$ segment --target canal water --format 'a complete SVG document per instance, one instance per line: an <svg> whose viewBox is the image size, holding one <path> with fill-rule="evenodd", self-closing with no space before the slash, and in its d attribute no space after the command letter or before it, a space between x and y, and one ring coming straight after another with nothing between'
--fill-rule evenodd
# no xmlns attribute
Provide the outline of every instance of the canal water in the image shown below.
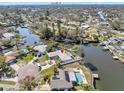
<svg viewBox="0 0 124 93"><path fill-rule="evenodd" d="M102 20L106 21L106 17L104 16L102 11L99 11L98 14Z"/></svg>
<svg viewBox="0 0 124 93"><path fill-rule="evenodd" d="M97 80L96 85L97 88L101 90L108 91L114 91L119 90L117 91L124 90L124 65L119 62L118 60L114 60L111 55L109 51L106 51L102 50L102 48L101 47L97 45L95 46L91 44L90 44L86 46L83 45L84 56L84 60L89 63L90 63L95 67L98 69L95 71L96 74L97 72L100 78L100 80Z"/></svg>
<svg viewBox="0 0 124 93"><path fill-rule="evenodd" d="M18 31L20 35L21 34L24 38L23 40L25 43L23 44L28 45L33 45L37 43L39 43L40 39L39 36L36 35L31 32L28 28L24 28L18 27L17 29L17 33Z"/></svg>

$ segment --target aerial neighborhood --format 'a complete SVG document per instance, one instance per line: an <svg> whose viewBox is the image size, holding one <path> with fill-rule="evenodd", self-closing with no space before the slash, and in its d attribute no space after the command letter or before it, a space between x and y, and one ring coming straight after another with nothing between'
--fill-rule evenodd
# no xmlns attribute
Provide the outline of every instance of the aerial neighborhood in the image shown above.
<svg viewBox="0 0 124 93"><path fill-rule="evenodd" d="M111 60L115 60L115 64L119 64L124 63L124 19L123 12L120 12L121 9L124 8L123 6L117 7L119 6L109 6L105 5L101 6L97 5L98 6L92 5L93 6L85 5L54 5L22 6L18 6L0 6L0 67L0 90L11 91L18 91L16 90L23 91L56 91L91 91L100 90L94 82L97 80L99 82L103 78L101 74L97 73L97 68L87 60L93 57L89 56L90 57L84 56L88 54L86 50L92 44L93 47L99 46L102 52L110 54ZM88 50L95 54L91 55L94 57L92 61L95 61L97 53L90 49ZM103 84L104 89L108 89ZM101 54L97 56L100 58ZM104 66L103 64L99 66Z"/></svg>

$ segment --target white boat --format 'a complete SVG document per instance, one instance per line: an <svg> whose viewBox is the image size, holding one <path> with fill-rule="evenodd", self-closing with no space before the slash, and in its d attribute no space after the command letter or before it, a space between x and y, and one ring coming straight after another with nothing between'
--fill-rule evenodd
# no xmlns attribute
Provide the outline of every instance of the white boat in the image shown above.
<svg viewBox="0 0 124 93"><path fill-rule="evenodd" d="M104 45L103 50L109 50L107 46L105 46Z"/></svg>
<svg viewBox="0 0 124 93"><path fill-rule="evenodd" d="M117 56L113 56L112 55L113 59L118 59L118 57Z"/></svg>

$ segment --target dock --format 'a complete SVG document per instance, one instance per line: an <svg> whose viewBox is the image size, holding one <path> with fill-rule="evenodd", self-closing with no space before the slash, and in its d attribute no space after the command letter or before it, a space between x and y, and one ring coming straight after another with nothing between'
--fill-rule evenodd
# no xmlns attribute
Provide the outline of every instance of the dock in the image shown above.
<svg viewBox="0 0 124 93"><path fill-rule="evenodd" d="M98 74L92 74L93 78L95 79L99 79L99 78Z"/></svg>
<svg viewBox="0 0 124 93"><path fill-rule="evenodd" d="M77 58L79 59L75 59L68 61L60 63L60 65L64 65L73 63L84 60L81 58Z"/></svg>
<svg viewBox="0 0 124 93"><path fill-rule="evenodd" d="M92 74L92 83L91 84L94 89L96 89L95 79L96 80L100 79L99 78L98 74Z"/></svg>

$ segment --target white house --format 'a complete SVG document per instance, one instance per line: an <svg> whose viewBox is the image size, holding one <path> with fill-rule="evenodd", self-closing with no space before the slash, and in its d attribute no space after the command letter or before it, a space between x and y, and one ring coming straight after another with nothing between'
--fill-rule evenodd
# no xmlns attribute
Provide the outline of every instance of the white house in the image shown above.
<svg viewBox="0 0 124 93"><path fill-rule="evenodd" d="M47 45L40 45L36 46L33 48L34 50L39 52L43 54L44 52L45 54Z"/></svg>

